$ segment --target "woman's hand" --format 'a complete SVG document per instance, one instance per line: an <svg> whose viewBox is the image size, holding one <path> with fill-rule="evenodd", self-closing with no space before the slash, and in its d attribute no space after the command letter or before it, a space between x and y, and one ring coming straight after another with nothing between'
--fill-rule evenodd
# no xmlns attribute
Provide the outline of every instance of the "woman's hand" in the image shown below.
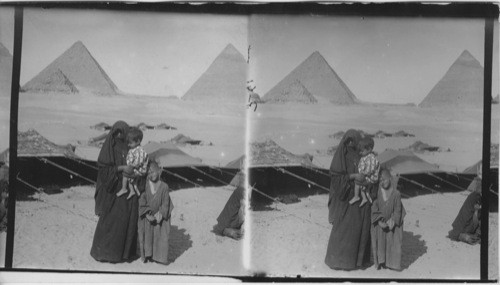
<svg viewBox="0 0 500 285"><path fill-rule="evenodd" d="M154 219L155 218L157 223L160 223L162 221L163 217L161 213L159 212L158 212L154 215Z"/></svg>
<svg viewBox="0 0 500 285"><path fill-rule="evenodd" d="M355 180L359 182L363 182L365 180L365 176L363 174L359 173L352 173L354 174L350 174L350 178L351 180Z"/></svg>
<svg viewBox="0 0 500 285"><path fill-rule="evenodd" d="M118 166L118 170L122 172L127 176L132 177L134 174L134 168L133 166L125 165L120 165L122 166Z"/></svg>

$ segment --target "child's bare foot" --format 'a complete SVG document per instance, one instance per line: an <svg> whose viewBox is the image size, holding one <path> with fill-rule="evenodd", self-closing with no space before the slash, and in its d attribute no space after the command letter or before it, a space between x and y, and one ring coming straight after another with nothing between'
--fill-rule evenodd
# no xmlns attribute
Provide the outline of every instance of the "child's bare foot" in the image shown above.
<svg viewBox="0 0 500 285"><path fill-rule="evenodd" d="M119 192L116 193L117 197L119 197L126 193L127 191L127 189L126 188L122 188Z"/></svg>
<svg viewBox="0 0 500 285"><path fill-rule="evenodd" d="M127 200L134 196L135 195L136 195L135 191L131 190L127 198Z"/></svg>
<svg viewBox="0 0 500 285"><path fill-rule="evenodd" d="M354 196L349 202L351 205L355 203L361 199L357 196Z"/></svg>

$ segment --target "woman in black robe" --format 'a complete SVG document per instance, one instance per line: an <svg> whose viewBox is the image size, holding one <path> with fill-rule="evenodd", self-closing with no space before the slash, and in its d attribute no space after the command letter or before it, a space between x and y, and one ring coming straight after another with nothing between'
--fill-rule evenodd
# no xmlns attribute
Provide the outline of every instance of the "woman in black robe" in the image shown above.
<svg viewBox="0 0 500 285"><path fill-rule="evenodd" d="M128 146L125 140L129 127L124 121L118 121L113 126L106 138L99 155L98 160L98 174L96 186L95 201L95 212L99 217L95 232L92 246L90 254L95 260L103 262L120 262L129 260L136 256L137 242L138 202L137 195L128 200L125 196L117 197L115 193L121 189L122 175L133 176L133 171L132 167L126 165L126 157L128 150Z"/></svg>
<svg viewBox="0 0 500 285"><path fill-rule="evenodd" d="M332 225L325 262L330 268L334 269L351 270L363 266L365 262L369 261L369 252L371 209L371 204L367 203L360 208L358 204L350 205L349 200L354 196L354 180L363 183L364 179L363 175L358 173L358 166L360 155L357 146L361 138L361 134L357 131L352 129L347 131L341 141L332 161L330 169L331 179L330 192L328 204L329 210L329 221ZM367 184L367 194L371 195L373 201L376 197L376 185Z"/></svg>
<svg viewBox="0 0 500 285"><path fill-rule="evenodd" d="M461 207L457 216L452 224L452 229L449 233L448 237L453 240L465 242L471 244L475 244L480 243L481 235L480 218L481 220L481 202L482 198L481 194L482 190L482 169L480 168L477 176L468 187L468 190L472 191L468 196Z"/></svg>
<svg viewBox="0 0 500 285"><path fill-rule="evenodd" d="M242 201L244 200L244 195L245 191L244 186L244 176L239 173L240 177L238 184L236 188L231 195L217 219L218 223L213 227L213 232L218 235L225 236L238 240L244 235L241 230L244 220L244 209Z"/></svg>

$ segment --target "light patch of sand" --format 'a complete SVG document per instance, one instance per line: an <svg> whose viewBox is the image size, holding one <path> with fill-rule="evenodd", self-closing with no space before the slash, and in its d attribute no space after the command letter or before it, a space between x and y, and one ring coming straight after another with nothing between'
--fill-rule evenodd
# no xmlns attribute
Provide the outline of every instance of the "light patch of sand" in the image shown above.
<svg viewBox="0 0 500 285"><path fill-rule="evenodd" d="M452 193L427 195L402 200L407 213L404 224L403 249L402 264L403 270L399 272L388 270L377 270L373 267L361 270L349 271L336 271L329 268L324 262L326 251L331 229L327 220L328 213L327 204L328 195L317 195L304 198L298 204L280 205L273 205L279 210L265 211L251 211L253 228L251 239L251 245L253 272L265 272L270 276L283 276L294 277L298 275L306 277L363 278L381 278L394 279L403 278L450 279L480 279L480 246L451 241L446 237L453 221L466 197L466 193Z"/></svg>
<svg viewBox="0 0 500 285"><path fill-rule="evenodd" d="M17 203L13 268L61 269L66 270L85 270L184 274L237 275L245 275L241 260L242 242L217 236L211 232L217 217L231 193L231 188L199 188L187 189L171 192L171 197L175 206L171 222L170 251L171 263L167 265L152 263L143 264L139 259L128 263L113 264L97 262L89 255L97 219L93 214L94 208L94 188L85 186L64 189L63 193L51 195L42 194L39 201L18 201Z"/></svg>

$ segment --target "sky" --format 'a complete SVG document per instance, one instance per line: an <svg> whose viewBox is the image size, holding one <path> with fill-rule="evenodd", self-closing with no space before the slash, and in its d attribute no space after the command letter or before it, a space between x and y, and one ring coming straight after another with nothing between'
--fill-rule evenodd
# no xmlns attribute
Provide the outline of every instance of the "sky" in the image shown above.
<svg viewBox="0 0 500 285"><path fill-rule="evenodd" d="M196 15L148 12L128 12L89 10L74 10L28 8L24 13L22 58L21 69L21 86L27 82L77 41L81 40L93 56L121 91L128 93L161 96L182 96L230 42L247 58L248 16ZM0 42L9 44L12 40L12 36L4 22L8 11L0 11L2 27L0 31Z"/></svg>
<svg viewBox="0 0 500 285"><path fill-rule="evenodd" d="M262 96L312 53L318 50L359 100L374 102L399 103L420 103L462 52L466 49L483 65L484 49L484 20L479 19L441 18L407 18L326 16L236 15L185 14L171 13L46 9L28 8L24 14L23 48L21 72L21 85L27 82L77 41L81 40L119 89L127 93L163 96L182 96L207 68L228 43L232 43L247 59L247 46L251 44L250 63L250 76L256 87L255 91ZM11 52L13 37L13 8L0 7L0 40ZM493 78L498 80L498 24L495 37ZM494 96L499 92L498 81L493 87Z"/></svg>
<svg viewBox="0 0 500 285"><path fill-rule="evenodd" d="M466 48L484 67L484 20L429 18L348 17L306 16L268 16L254 15L250 20L250 36L252 69L251 74L257 87L254 91L262 96L311 54L315 51L319 51L357 98L364 101L392 103L420 103ZM495 67L493 78L498 79L498 37L495 37ZM498 94L498 81L493 88L493 94Z"/></svg>

